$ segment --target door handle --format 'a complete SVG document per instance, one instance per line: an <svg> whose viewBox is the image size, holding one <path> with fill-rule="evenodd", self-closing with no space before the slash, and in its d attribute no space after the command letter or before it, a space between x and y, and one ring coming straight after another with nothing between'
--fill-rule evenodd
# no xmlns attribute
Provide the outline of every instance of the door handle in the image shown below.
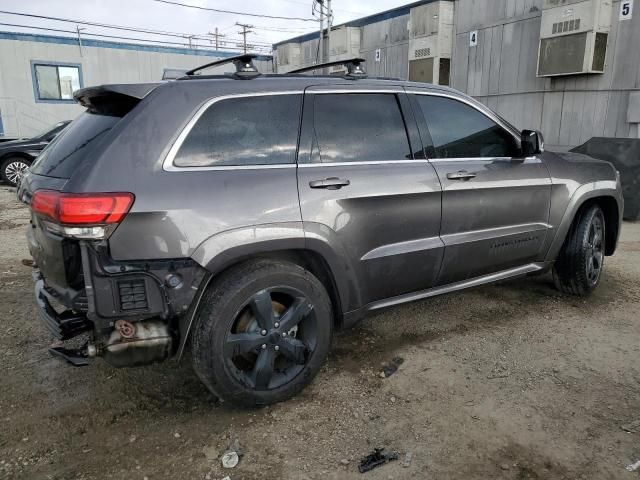
<svg viewBox="0 0 640 480"><path fill-rule="evenodd" d="M451 180L465 180L463 181L469 180L476 177L478 175L475 173L468 172L465 170L460 170L460 171L453 173L449 173L447 174L447 178Z"/></svg>
<svg viewBox="0 0 640 480"><path fill-rule="evenodd" d="M322 188L332 190L336 190L346 186L350 185L350 181L347 179L342 179L335 177L331 177L320 180L314 180L309 182L309 186L315 189Z"/></svg>

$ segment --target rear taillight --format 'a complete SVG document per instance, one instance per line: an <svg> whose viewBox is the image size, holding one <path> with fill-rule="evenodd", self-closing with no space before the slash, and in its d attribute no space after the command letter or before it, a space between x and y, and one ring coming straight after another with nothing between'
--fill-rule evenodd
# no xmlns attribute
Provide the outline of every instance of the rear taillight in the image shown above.
<svg viewBox="0 0 640 480"><path fill-rule="evenodd" d="M135 197L130 193L95 193L87 194L65 193L48 190L39 190L34 193L31 202L31 211L45 218L47 228L58 233L79 238L104 238L107 231L105 227L114 226L121 222L132 206Z"/></svg>

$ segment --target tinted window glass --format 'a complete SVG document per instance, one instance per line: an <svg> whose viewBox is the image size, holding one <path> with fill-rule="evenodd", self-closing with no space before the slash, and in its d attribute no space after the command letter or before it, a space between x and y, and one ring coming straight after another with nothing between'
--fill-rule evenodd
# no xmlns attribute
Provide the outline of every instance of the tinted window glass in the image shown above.
<svg viewBox="0 0 640 480"><path fill-rule="evenodd" d="M474 108L458 101L442 97L422 95L416 95L417 99L426 120L438 158L487 157L510 157L519 155L517 143L511 134Z"/></svg>
<svg viewBox="0 0 640 480"><path fill-rule="evenodd" d="M86 112L81 115L59 134L43 151L37 158L31 169L36 174L61 178L70 178L73 172L79 167L82 162L95 158L95 155L91 155L92 150L120 119L119 117L93 114Z"/></svg>
<svg viewBox="0 0 640 480"><path fill-rule="evenodd" d="M174 165L183 167L276 164L295 163L301 102L302 95L266 95L260 96L229 99L217 102L210 106L198 120L186 138L174 159Z"/></svg>
<svg viewBox="0 0 640 480"><path fill-rule="evenodd" d="M412 158L404 124L397 99L394 94L315 94L314 99L314 125L316 136L315 146L319 151L321 162L329 162L368 161L408 159Z"/></svg>

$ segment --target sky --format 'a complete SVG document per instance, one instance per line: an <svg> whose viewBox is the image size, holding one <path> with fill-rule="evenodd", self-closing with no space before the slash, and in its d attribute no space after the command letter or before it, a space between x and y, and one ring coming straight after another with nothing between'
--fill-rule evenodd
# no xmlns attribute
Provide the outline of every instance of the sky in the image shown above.
<svg viewBox="0 0 640 480"><path fill-rule="evenodd" d="M275 16L313 19L312 12L312 0L171 0L180 3L243 13L239 14L221 13L163 3L156 0L0 0L0 10L5 11L50 16L74 20L191 35L206 35L218 28L220 45L221 51L227 47L239 49L242 41L241 29L235 22L253 25L247 37L247 43L254 46L254 51L266 54L272 43L318 30L318 22L296 20L252 17L242 14L247 13ZM86 25L0 13L0 31L15 31L64 36L76 36L71 33L32 29L15 26L22 25L75 32L77 27L84 28L80 33L88 38L128 42L136 41L90 36L86 34L100 34L175 42L173 46L188 45L189 39L180 36L172 37ZM412 0L332 0L334 25L409 3ZM192 45L212 47L212 37L191 40Z"/></svg>

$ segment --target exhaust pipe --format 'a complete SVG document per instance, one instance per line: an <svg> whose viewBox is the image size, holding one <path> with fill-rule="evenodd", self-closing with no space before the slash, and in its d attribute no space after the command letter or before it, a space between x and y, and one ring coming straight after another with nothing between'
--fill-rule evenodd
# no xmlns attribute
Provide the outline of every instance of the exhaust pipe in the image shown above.
<svg viewBox="0 0 640 480"><path fill-rule="evenodd" d="M86 354L90 357L102 357L106 362L115 367L129 367L146 365L162 361L170 356L173 348L173 340L168 330L168 326L164 322L157 320L148 320L132 323L125 320L117 320L114 329L104 345L88 344Z"/></svg>

